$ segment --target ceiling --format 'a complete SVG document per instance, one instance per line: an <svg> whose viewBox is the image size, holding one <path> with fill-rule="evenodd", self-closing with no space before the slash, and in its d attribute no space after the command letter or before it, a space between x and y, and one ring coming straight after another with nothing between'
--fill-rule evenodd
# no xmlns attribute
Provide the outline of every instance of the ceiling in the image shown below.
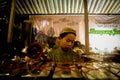
<svg viewBox="0 0 120 80"><path fill-rule="evenodd" d="M58 14L84 14L84 0L16 0L16 4L15 9L16 14L21 15L37 15L35 14L40 15L38 14L43 15L45 14L46 15L53 14L57 15ZM88 14L112 14L119 15L120 13L120 0L87 0L88 8ZM0 0L0 14L2 13L4 14L7 10L7 13L10 6L10 0Z"/></svg>

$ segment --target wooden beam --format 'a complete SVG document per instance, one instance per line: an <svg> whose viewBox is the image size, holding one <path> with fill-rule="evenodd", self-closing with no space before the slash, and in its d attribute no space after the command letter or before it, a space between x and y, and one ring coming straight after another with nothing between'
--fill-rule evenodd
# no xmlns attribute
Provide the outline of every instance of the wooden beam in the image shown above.
<svg viewBox="0 0 120 80"><path fill-rule="evenodd" d="M85 50L88 55L89 51L89 33L88 20L88 9L87 0L83 0L84 2L84 18L85 22L84 20L85 24Z"/></svg>
<svg viewBox="0 0 120 80"><path fill-rule="evenodd" d="M11 5L11 9L9 22L8 32L7 41L8 43L12 42L12 38L13 30L14 22L15 12L15 8L16 0L12 0Z"/></svg>

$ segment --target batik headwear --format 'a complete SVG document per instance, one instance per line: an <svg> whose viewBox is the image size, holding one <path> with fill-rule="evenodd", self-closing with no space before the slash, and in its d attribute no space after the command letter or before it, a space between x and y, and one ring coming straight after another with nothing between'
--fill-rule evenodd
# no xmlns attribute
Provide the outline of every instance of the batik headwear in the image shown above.
<svg viewBox="0 0 120 80"><path fill-rule="evenodd" d="M67 27L66 27L62 29L60 33L60 34L67 33L72 33L76 35L76 31L74 29Z"/></svg>

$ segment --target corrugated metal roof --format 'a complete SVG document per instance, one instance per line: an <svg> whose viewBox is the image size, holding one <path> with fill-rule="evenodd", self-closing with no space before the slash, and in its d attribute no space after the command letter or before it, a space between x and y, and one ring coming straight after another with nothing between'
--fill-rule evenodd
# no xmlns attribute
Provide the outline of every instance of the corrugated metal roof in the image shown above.
<svg viewBox="0 0 120 80"><path fill-rule="evenodd" d="M50 15L48 14L84 14L84 0L16 0L16 5L15 10L16 14L21 15L28 14L26 15L35 14L42 14L42 15L46 14ZM87 0L88 8L88 13L91 14L120 14L120 0ZM0 12L7 11L4 9L8 9L6 8L8 3L9 2L11 1L7 0L0 0Z"/></svg>
<svg viewBox="0 0 120 80"><path fill-rule="evenodd" d="M84 0L17 0L16 5L16 13L19 14L84 14ZM120 14L120 0L87 0L88 4L87 2L88 6L88 13L91 14Z"/></svg>
<svg viewBox="0 0 120 80"><path fill-rule="evenodd" d="M0 15L7 14L9 14L10 11L10 7L11 3L10 5L11 1L9 0L0 0Z"/></svg>

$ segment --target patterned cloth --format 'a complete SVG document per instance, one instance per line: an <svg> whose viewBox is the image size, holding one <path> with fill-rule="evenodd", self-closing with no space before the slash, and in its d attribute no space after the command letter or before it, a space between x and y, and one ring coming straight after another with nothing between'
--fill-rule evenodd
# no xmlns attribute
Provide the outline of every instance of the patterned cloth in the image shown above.
<svg viewBox="0 0 120 80"><path fill-rule="evenodd" d="M71 49L66 52L62 51L60 47L56 49L52 49L48 54L48 55L50 58L51 60L52 58L52 61L67 62L69 62L80 61L80 56Z"/></svg>

